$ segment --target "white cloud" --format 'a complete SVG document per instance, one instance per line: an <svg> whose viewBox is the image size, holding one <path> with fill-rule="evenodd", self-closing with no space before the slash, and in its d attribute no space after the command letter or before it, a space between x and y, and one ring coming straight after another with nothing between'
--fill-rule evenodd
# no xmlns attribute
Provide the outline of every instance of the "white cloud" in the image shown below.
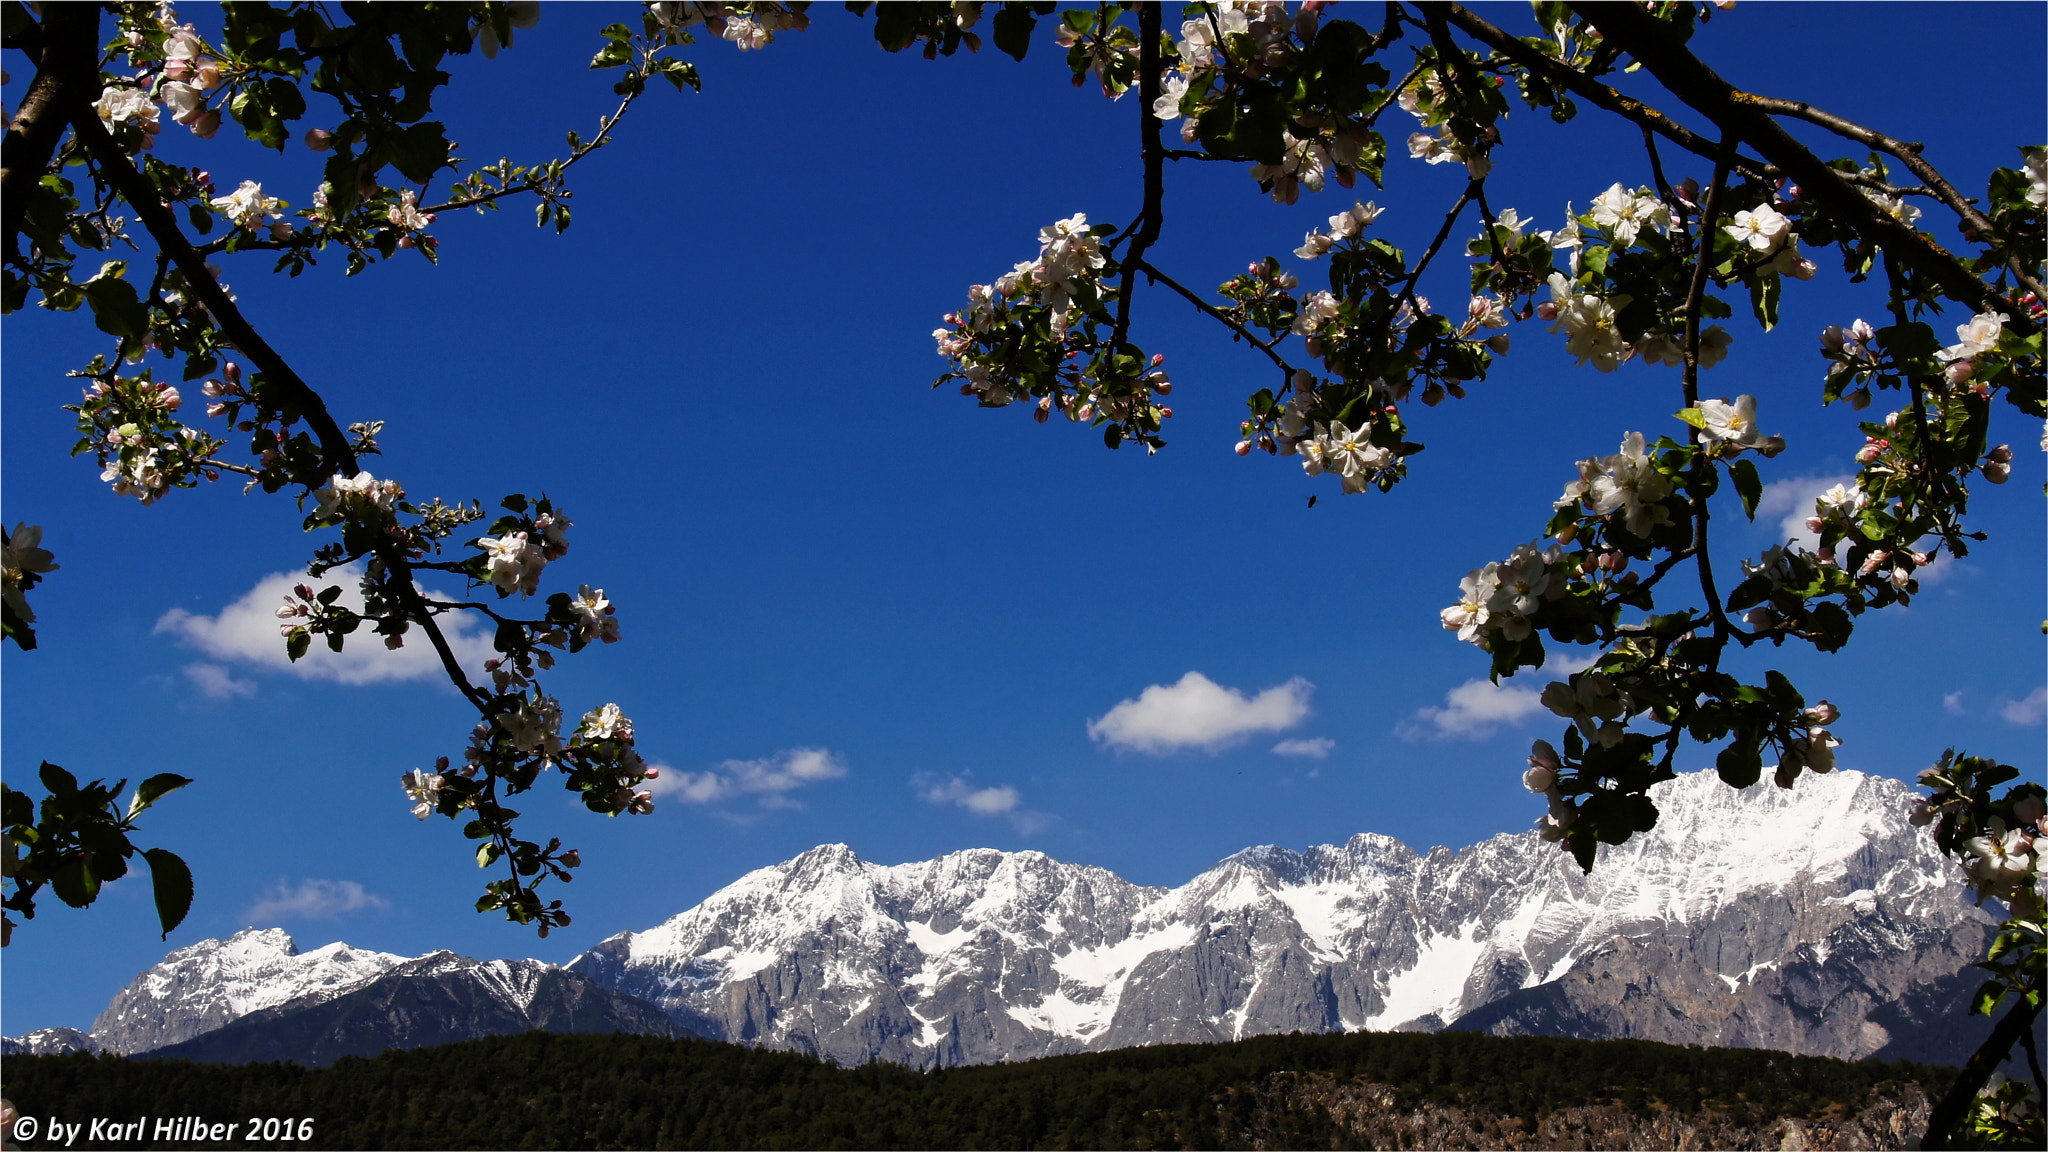
<svg viewBox="0 0 2048 1152"><path fill-rule="evenodd" d="M817 748L797 748L782 751L760 760L727 760L711 770L699 773L681 772L658 764L662 774L646 786L658 796L671 796L690 804L707 804L753 795L764 807L792 807L795 803L787 794L812 783L843 777L848 772L842 760L829 750Z"/></svg>
<svg viewBox="0 0 2048 1152"><path fill-rule="evenodd" d="M1280 742L1273 747L1272 752L1277 755L1297 757L1310 757L1316 759L1324 759L1335 746L1335 740L1328 738L1314 738L1312 739L1289 739Z"/></svg>
<svg viewBox="0 0 2048 1152"><path fill-rule="evenodd" d="M1778 542L1794 541L1801 547L1811 551L1818 548L1818 536L1807 529L1806 520L1815 514L1815 501L1823 493L1837 484L1853 487L1856 479L1854 473L1834 476L1785 478L1765 485L1759 500L1756 515L1759 522L1779 517Z"/></svg>
<svg viewBox="0 0 2048 1152"><path fill-rule="evenodd" d="M216 664L199 662L184 666L183 673L204 696L214 699L228 699L238 697L253 697L257 691L257 686L254 682L235 679L227 668Z"/></svg>
<svg viewBox="0 0 2048 1152"><path fill-rule="evenodd" d="M1049 814L1021 808L1022 795L1015 787L1008 785L977 787L970 781L971 773L941 777L932 773L920 773L912 777L911 784L922 800L937 805L953 805L983 816L1004 816L1020 833L1031 834L1050 826L1055 820Z"/></svg>
<svg viewBox="0 0 2048 1152"><path fill-rule="evenodd" d="M931 776L922 774L912 779L922 799L934 804L952 804L982 815L995 815L1013 811L1021 804L1021 795L1014 786L1004 785L977 789L963 776L952 776L941 781Z"/></svg>
<svg viewBox="0 0 2048 1152"><path fill-rule="evenodd" d="M1943 695L1943 706L1946 713L1952 716L1960 716L1965 714L1965 709L1962 703L1962 699L1964 695L1964 690L1957 690Z"/></svg>
<svg viewBox="0 0 2048 1152"><path fill-rule="evenodd" d="M383 909L389 907L388 900L366 891L359 882L308 878L293 887L281 879L245 912L244 920L252 924L283 920L336 919L345 914L367 909Z"/></svg>
<svg viewBox="0 0 2048 1152"><path fill-rule="evenodd" d="M1090 738L1118 747L1158 755L1196 746L1211 751L1239 742L1253 732L1278 732L1296 725L1310 713L1307 701L1314 685L1299 676L1248 699L1240 690L1223 687L1192 670L1174 686L1150 685L1135 699L1125 699L1099 718L1087 723Z"/></svg>
<svg viewBox="0 0 2048 1152"><path fill-rule="evenodd" d="M1469 680L1447 692L1443 707L1423 707L1396 726L1395 735L1407 741L1455 739L1482 740L1491 737L1497 728L1520 724L1535 714L1547 711L1540 701L1540 688L1495 683L1485 679ZM1540 670L1561 677L1591 667L1591 659L1554 656Z"/></svg>
<svg viewBox="0 0 2048 1152"><path fill-rule="evenodd" d="M351 636L343 652L330 651L322 638L316 637L307 654L295 663L289 660L275 611L296 584L306 583L318 590L337 583L344 589L337 603L359 612L364 605L358 588L362 567L352 564L333 570L317 581L301 573L276 573L263 578L247 593L210 617L172 608L157 621L155 632L174 634L193 647L217 659L290 674L304 679L333 681L353 685L436 678L444 675L437 655L418 628L408 633L404 648L387 650L381 638L364 629ZM467 611L441 615L439 623L461 665L480 675L482 663L494 655L490 640ZM187 669L202 691L208 691L208 681ZM228 682L222 669L220 686Z"/></svg>
<svg viewBox="0 0 2048 1152"><path fill-rule="evenodd" d="M2038 687L2023 699L2006 701L2000 706L1999 713L2008 723L2025 726L2042 724L2048 717L2048 687Z"/></svg>

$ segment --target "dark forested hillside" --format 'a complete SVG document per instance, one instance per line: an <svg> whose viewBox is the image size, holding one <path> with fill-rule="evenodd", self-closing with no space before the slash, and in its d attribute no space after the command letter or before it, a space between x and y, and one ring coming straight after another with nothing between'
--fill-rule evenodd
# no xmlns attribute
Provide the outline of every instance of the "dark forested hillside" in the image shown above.
<svg viewBox="0 0 2048 1152"><path fill-rule="evenodd" d="M1952 1071L1909 1064L1855 1063L1755 1050L1685 1048L1644 1042L1382 1033L1265 1036L1228 1044L1162 1046L921 1073L885 1063L844 1069L801 1055L705 1041L535 1033L339 1061L322 1071L281 1064L226 1066L83 1055L8 1058L0 1077L21 1115L78 1122L187 1116L223 1123L269 1117L314 1118L310 1148L913 1148L1510 1146L1568 1139L1580 1146L1776 1146L1787 1124L1801 1126L1804 1146L1900 1147ZM121 1147L178 1146L185 1141L146 1141ZM215 1147L279 1146L230 1141Z"/></svg>

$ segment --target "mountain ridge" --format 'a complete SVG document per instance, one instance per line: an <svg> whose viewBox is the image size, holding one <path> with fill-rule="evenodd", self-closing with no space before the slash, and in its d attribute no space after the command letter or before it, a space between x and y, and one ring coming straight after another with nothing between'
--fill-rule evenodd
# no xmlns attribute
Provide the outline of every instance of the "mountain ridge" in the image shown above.
<svg viewBox="0 0 2048 1152"><path fill-rule="evenodd" d="M531 1025L531 991L549 970L584 980L561 996L609 996L598 1015L629 1031L657 1031L641 1008L654 1005L673 1032L802 1051L851 1065L878 1058L924 1068L1165 1043L1220 1041L1284 1031L1486 1030L1497 1035L1578 1035L1761 1046L1814 1055L1927 1059L1923 1035L1953 1046L1956 1029L1939 1021L1987 939L1991 918L1968 902L1958 871L1905 816L1914 793L1899 781L1844 772L1803 778L1797 791L1728 789L1708 772L1659 785L1660 825L1603 854L1590 877L1533 832L1497 835L1463 849L1416 850L1392 837L1364 832L1336 845L1246 847L1176 887L1139 886L1103 868L981 847L891 866L865 861L847 844L825 844L750 873L649 929L612 934L559 969L533 961L474 961L445 952L410 958L333 944L303 954L282 930L253 930L175 950L117 994L86 1040L114 1052L255 1050L263 1027L304 1035L308 1020L362 1012L363 991L393 980L440 982L422 992L446 1021L392 1018L392 1038L461 1036L461 1028ZM389 1010L396 992L368 996ZM38 1033L45 1049L68 1041Z"/></svg>

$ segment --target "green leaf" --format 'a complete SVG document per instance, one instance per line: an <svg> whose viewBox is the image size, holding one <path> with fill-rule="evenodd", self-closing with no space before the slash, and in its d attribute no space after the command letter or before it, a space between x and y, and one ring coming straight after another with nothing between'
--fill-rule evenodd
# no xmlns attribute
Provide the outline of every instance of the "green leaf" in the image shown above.
<svg viewBox="0 0 2048 1152"><path fill-rule="evenodd" d="M1674 417L1704 431L1707 426L1703 412L1698 407L1689 407L1676 412Z"/></svg>
<svg viewBox="0 0 2048 1152"><path fill-rule="evenodd" d="M151 870L153 892L164 940L186 917L193 901L194 887L191 870L180 857L166 849L152 848L142 852Z"/></svg>
<svg viewBox="0 0 2048 1152"><path fill-rule="evenodd" d="M997 48L1021 63L1028 52L1030 37L1035 28L1036 19L1026 6L1018 4L1005 4L994 18L992 28L994 42Z"/></svg>
<svg viewBox="0 0 2048 1152"><path fill-rule="evenodd" d="M40 765L39 776L44 786L52 795L53 799L67 798L79 792L76 777L60 766L45 761Z"/></svg>
<svg viewBox="0 0 2048 1152"><path fill-rule="evenodd" d="M1772 330L1778 322L1779 305L1782 289L1782 278L1777 272L1761 272L1750 283L1753 311L1758 321L1766 332Z"/></svg>
<svg viewBox="0 0 2048 1152"><path fill-rule="evenodd" d="M305 629L301 628L293 630L287 638L287 649L288 657L292 662L296 662L306 654L310 646L311 634Z"/></svg>
<svg viewBox="0 0 2048 1152"><path fill-rule="evenodd" d="M193 780L171 773L160 773L144 780L138 787L131 801L127 817L132 818L153 805L158 799L172 791L190 784Z"/></svg>
<svg viewBox="0 0 2048 1152"><path fill-rule="evenodd" d="M96 326L102 331L115 336L130 337L144 335L148 329L148 311L141 302L134 287L125 280L112 277L98 277L81 287L92 309Z"/></svg>
<svg viewBox="0 0 2048 1152"><path fill-rule="evenodd" d="M1730 467L1730 475L1748 518L1754 521L1757 506L1762 493L1762 484L1758 473L1752 461L1745 458L1736 460Z"/></svg>
<svg viewBox="0 0 2048 1152"><path fill-rule="evenodd" d="M1759 747L1746 735L1740 735L1735 742L1719 753L1716 760L1717 772L1725 783L1734 788L1746 788L1756 783L1761 774L1761 757Z"/></svg>

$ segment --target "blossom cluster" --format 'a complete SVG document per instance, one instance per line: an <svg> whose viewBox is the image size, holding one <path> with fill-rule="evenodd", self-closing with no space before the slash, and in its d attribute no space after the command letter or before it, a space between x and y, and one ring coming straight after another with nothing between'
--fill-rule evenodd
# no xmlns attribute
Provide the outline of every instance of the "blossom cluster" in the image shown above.
<svg viewBox="0 0 2048 1152"><path fill-rule="evenodd" d="M1624 436L1617 453L1606 457L1581 459L1577 464L1578 478L1567 485L1553 507L1556 512L1606 518L1619 511L1628 534L1646 540L1655 529L1671 521L1673 515L1667 502L1676 490L1673 480L1658 468L1642 433L1631 431Z"/></svg>
<svg viewBox="0 0 2048 1152"><path fill-rule="evenodd" d="M649 15L673 42L682 42L692 28L700 26L744 51L762 48L772 42L776 33L785 30L803 30L809 26L809 17L799 7L773 3L657 2L648 5Z"/></svg>
<svg viewBox="0 0 2048 1152"><path fill-rule="evenodd" d="M152 504L175 487L192 487L202 479L217 480L220 474L214 458L226 443L181 423L175 415L184 403L179 389L173 384L153 380L147 369L134 378L105 373L84 390L79 404L67 407L78 415L78 428L83 436L73 451L94 453L102 467L100 479L118 495L135 497L144 505Z"/></svg>
<svg viewBox="0 0 2048 1152"><path fill-rule="evenodd" d="M1209 110L1235 102L1240 83L1258 80L1295 62L1316 35L1325 3L1309 2L1290 12L1284 2L1222 0L1182 24L1151 112L1162 121L1179 120L1181 140L1192 145L1201 139L1201 119ZM1303 189L1319 193L1331 178L1345 188L1353 187L1360 170L1377 170L1377 153L1384 148L1365 117L1298 115L1281 127L1278 162L1250 164L1248 173L1276 202L1294 204ZM1102 71L1103 61L1091 61L1092 69ZM1135 55L1135 45L1123 50Z"/></svg>
<svg viewBox="0 0 2048 1152"><path fill-rule="evenodd" d="M937 383L960 379L960 394L975 397L984 407L1001 407L1021 399L1037 397L1034 418L1043 424L1056 410L1072 421L1104 425L1113 444L1128 436L1156 451L1160 424L1173 410L1157 402L1173 390L1160 354L1147 359L1129 344L1111 347L1100 328L1114 322L1109 306L1118 289L1104 281L1116 268L1101 240L1112 228L1091 224L1079 213L1041 228L1039 254L988 283L969 286L967 306L945 317L945 325L933 331L937 352L953 366Z"/></svg>
<svg viewBox="0 0 2048 1152"><path fill-rule="evenodd" d="M519 517L503 517L493 526L494 536L481 537L473 543L482 553L479 577L496 588L501 597L516 591L526 598L534 594L547 564L565 555L568 550L566 531L574 522L550 505L537 510L530 520Z"/></svg>
<svg viewBox="0 0 2048 1152"><path fill-rule="evenodd" d="M1470 571L1460 582L1458 602L1440 612L1441 625L1462 640L1490 651L1494 637L1518 642L1530 636L1536 627L1535 619L1544 604L1567 596L1567 583L1578 570L1578 559L1567 556L1559 545L1539 540L1517 546L1506 558Z"/></svg>
<svg viewBox="0 0 2048 1152"><path fill-rule="evenodd" d="M36 619L24 594L39 582L41 575L58 569L51 552L41 547L42 527L18 522L0 549L0 593L9 612L21 623L31 623Z"/></svg>
<svg viewBox="0 0 2048 1152"><path fill-rule="evenodd" d="M1958 854L1969 884L1976 890L1978 903L1989 897L2006 902L2015 916L2040 920L2048 894L2048 872L2041 869L2041 842L2048 837L2048 791L2033 781L2013 787L2000 800L1993 801L1990 788L2018 776L2017 770L1958 753L1951 747L1936 764L1919 772L1918 780L1931 794L1916 798L1910 817L1915 826L1937 825L1937 836L1944 849Z"/></svg>

